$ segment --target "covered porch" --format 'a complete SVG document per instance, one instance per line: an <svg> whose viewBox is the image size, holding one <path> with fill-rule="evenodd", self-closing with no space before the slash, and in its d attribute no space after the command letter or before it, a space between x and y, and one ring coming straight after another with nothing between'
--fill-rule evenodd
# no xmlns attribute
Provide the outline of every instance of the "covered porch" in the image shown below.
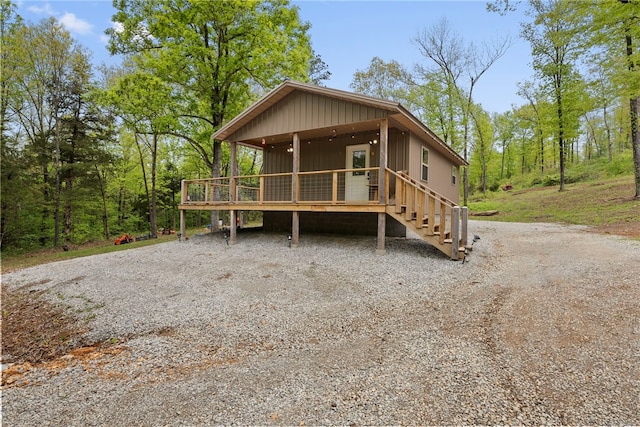
<svg viewBox="0 0 640 427"><path fill-rule="evenodd" d="M291 212L291 247L298 246L300 235L300 212L312 212L373 213L378 215L376 253L385 254L386 218L393 218L456 261L467 249L467 224L468 210L412 179L404 172L385 168L381 174L379 168L356 168L349 169L283 173L187 180L182 181L182 196L180 204L182 237L186 236L185 219L186 210L225 210L230 212L229 241L232 245L237 239L236 217L240 211L262 211ZM365 191L350 191L348 175L361 174L367 179Z"/></svg>

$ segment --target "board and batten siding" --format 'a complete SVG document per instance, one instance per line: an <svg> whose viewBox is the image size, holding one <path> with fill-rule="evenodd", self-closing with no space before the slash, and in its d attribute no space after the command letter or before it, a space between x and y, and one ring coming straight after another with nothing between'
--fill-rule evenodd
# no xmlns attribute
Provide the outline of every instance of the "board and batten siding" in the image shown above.
<svg viewBox="0 0 640 427"><path fill-rule="evenodd" d="M269 135L278 135L365 121L384 118L388 116L388 112L382 109L310 93L300 92L293 92L263 112L230 136L229 140L240 141L255 138L259 138Z"/></svg>
<svg viewBox="0 0 640 427"><path fill-rule="evenodd" d="M370 167L379 167L379 155L380 139L377 129L369 132L365 132L353 135L339 135L329 140L329 138L305 139L300 140L300 172L344 169L346 164L346 147L352 145L367 144L376 138L379 143L370 145ZM292 153L287 151L288 144L266 145L263 154L263 174L288 173L292 171ZM409 134L394 128L389 130L388 167L393 170L406 170L408 165L409 147ZM273 193L274 189L267 189L269 196L277 200L282 200L290 194L290 186L284 186L280 187L281 196ZM330 199L330 193L317 194L318 197ZM344 189L341 185L338 196L341 200L344 196ZM301 200L305 200L304 185L301 189ZM330 186L321 186L326 191L330 191ZM305 183L313 178L305 177ZM326 179L331 177L328 175L323 178L317 177L319 179Z"/></svg>
<svg viewBox="0 0 640 427"><path fill-rule="evenodd" d="M354 135L354 139L349 135L340 135L330 141L326 138L318 139L301 139L300 144L300 171L309 171L345 169L346 147L350 145L366 144L371 140L380 138L376 130ZM388 154L387 165L391 170L407 170L409 154L408 133L400 131L394 128L389 130ZM268 174L292 172L292 154L287 152L288 144L266 145L263 154L263 173ZM379 143L371 145L370 167L379 167Z"/></svg>
<svg viewBox="0 0 640 427"><path fill-rule="evenodd" d="M428 181L424 183L430 188L454 202L459 204L459 181L454 185L451 180L451 174L454 163L447 159L437 150L432 145L412 134L410 140L410 153L411 163L409 167L409 175L416 180L423 182L421 179L421 170L422 148L424 145L429 151L429 164Z"/></svg>

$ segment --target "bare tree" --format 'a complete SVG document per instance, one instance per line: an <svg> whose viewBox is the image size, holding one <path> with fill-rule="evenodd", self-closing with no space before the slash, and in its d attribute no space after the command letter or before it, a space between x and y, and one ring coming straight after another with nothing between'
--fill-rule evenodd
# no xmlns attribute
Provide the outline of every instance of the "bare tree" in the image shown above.
<svg viewBox="0 0 640 427"><path fill-rule="evenodd" d="M434 65L446 80L448 89L452 99L459 103L462 113L460 120L462 128L462 155L465 160L469 161L471 110L473 103L473 91L480 78L484 75L495 62L503 56L511 45L511 37L498 39L491 43L482 43L478 46L472 42L466 43L462 37L451 29L449 22L446 18L442 18L439 22L421 32L413 40L417 45L422 56ZM469 190L469 183L468 168L464 168L463 175L463 203L467 205Z"/></svg>

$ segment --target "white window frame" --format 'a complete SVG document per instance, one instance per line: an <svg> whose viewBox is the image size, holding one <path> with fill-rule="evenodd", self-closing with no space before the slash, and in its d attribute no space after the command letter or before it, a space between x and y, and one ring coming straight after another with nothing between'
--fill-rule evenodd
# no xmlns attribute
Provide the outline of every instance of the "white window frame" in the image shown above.
<svg viewBox="0 0 640 427"><path fill-rule="evenodd" d="M429 151L427 147L423 146L421 148L420 170L420 176L422 181L428 182L429 174ZM427 161L425 164L424 161L425 153L426 153ZM426 170L426 175L425 173Z"/></svg>
<svg viewBox="0 0 640 427"><path fill-rule="evenodd" d="M451 173L452 173L451 180L453 186L457 185L458 169L456 166L452 166Z"/></svg>

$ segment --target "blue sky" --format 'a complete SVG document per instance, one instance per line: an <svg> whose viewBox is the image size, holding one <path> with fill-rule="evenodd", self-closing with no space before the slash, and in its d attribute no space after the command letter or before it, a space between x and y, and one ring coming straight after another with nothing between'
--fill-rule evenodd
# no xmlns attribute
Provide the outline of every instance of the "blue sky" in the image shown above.
<svg viewBox="0 0 640 427"><path fill-rule="evenodd" d="M519 37L520 23L526 18L520 12L504 16L487 12L484 0L466 1L449 0L375 1L297 0L292 3L299 6L302 19L311 23L311 38L314 49L324 60L333 75L326 85L337 89L350 90L349 86L356 71L365 69L373 57L378 56L387 61L396 60L411 70L415 63L425 63L412 39L421 31L436 23L443 17L447 18L452 28L467 42L472 41L477 44L508 36L512 36L513 44L507 52L480 80L475 88L474 99L491 112L503 112L509 110L513 104L520 105L524 101L516 95L517 83L531 78L530 47ZM103 31L112 26L111 18L114 12L111 0L86 1L54 0L45 1L23 0L18 2L18 13L27 21L36 22L45 17L54 16L71 32L75 39L92 52L94 63L116 64L119 59L110 57L106 48L106 37Z"/></svg>

